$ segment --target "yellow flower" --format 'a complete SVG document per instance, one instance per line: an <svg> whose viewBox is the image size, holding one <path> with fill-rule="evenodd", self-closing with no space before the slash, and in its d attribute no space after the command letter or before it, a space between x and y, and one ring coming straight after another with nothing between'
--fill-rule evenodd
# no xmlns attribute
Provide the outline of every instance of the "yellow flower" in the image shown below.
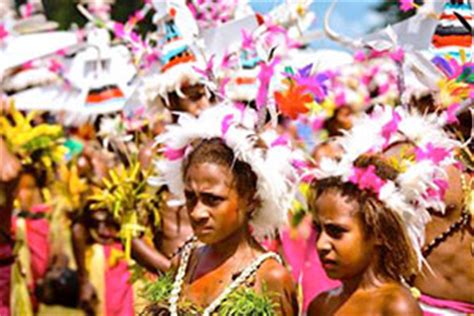
<svg viewBox="0 0 474 316"><path fill-rule="evenodd" d="M446 108L454 104L459 103L466 99L469 95L469 86L465 83L454 80L443 79L438 82L439 92L439 96L438 101L441 107L442 108Z"/></svg>

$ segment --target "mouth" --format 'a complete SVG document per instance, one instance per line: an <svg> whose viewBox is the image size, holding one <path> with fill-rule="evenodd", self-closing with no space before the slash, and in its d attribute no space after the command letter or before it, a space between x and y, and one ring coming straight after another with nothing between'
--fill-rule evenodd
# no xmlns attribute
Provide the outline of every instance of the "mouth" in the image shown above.
<svg viewBox="0 0 474 316"><path fill-rule="evenodd" d="M203 225L193 225L193 229L195 234L198 235L202 235L210 233L213 230L211 226Z"/></svg>
<svg viewBox="0 0 474 316"><path fill-rule="evenodd" d="M334 269L337 265L337 261L332 259L324 258L320 258L321 263L323 267L325 270L329 270Z"/></svg>

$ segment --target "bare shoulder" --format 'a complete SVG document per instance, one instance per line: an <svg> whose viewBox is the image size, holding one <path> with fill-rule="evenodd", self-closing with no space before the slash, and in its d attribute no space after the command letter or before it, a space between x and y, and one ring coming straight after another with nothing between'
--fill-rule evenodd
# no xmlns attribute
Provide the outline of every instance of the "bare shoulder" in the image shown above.
<svg viewBox="0 0 474 316"><path fill-rule="evenodd" d="M287 269L277 261L273 259L268 259L261 265L256 274L256 284L257 290L262 290L272 294L271 297L279 307L276 311L276 315L283 315L287 316L298 315L298 304L296 288L292 277Z"/></svg>
<svg viewBox="0 0 474 316"><path fill-rule="evenodd" d="M338 288L330 290L321 293L313 299L308 307L307 315L309 316L326 315L328 314L329 307L333 305L331 303L339 289L340 288Z"/></svg>
<svg viewBox="0 0 474 316"><path fill-rule="evenodd" d="M285 288L294 288L294 283L292 278L288 270L281 264L277 261L273 259L268 259L260 267L257 272L257 279L260 283L264 283L271 289L284 287Z"/></svg>
<svg viewBox="0 0 474 316"><path fill-rule="evenodd" d="M386 286L383 290L382 310L382 314L387 316L406 315L422 315L422 311L417 301L414 297L409 290L401 285L395 284L391 284Z"/></svg>

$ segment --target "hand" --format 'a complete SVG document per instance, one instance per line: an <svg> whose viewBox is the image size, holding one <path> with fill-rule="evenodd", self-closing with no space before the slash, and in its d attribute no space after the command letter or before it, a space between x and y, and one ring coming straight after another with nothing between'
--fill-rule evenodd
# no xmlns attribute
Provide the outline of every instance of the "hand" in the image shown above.
<svg viewBox="0 0 474 316"><path fill-rule="evenodd" d="M14 179L18 177L21 169L21 164L17 157L15 156L8 150L6 142L0 137L0 182L9 182Z"/></svg>
<svg viewBox="0 0 474 316"><path fill-rule="evenodd" d="M87 314L85 315L96 315L95 311L98 304L98 299L97 294L94 287L89 281L82 283L80 286L79 301L79 305L82 310Z"/></svg>

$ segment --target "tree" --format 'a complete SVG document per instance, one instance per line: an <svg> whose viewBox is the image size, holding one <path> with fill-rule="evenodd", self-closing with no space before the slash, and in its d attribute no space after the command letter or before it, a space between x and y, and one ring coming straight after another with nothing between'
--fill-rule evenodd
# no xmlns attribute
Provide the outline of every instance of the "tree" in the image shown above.
<svg viewBox="0 0 474 316"><path fill-rule="evenodd" d="M47 18L51 20L59 23L59 29L67 30L74 24L82 27L87 21L77 9L78 0L44 0L42 1ZM116 0L115 4L113 5L111 15L112 15L112 19L121 22L125 22L129 16L142 7L145 1L141 0ZM148 17L141 27L141 30L152 28L151 19ZM15 0L17 7L26 2L26 0Z"/></svg>
<svg viewBox="0 0 474 316"><path fill-rule="evenodd" d="M412 10L407 12L403 12L399 7L399 1L395 0L384 0L379 4L375 5L373 8L376 12L384 17L383 24L375 27L376 30L382 27L396 23L410 17L414 15L416 11ZM423 0L415 0L414 3L421 5L423 2Z"/></svg>

